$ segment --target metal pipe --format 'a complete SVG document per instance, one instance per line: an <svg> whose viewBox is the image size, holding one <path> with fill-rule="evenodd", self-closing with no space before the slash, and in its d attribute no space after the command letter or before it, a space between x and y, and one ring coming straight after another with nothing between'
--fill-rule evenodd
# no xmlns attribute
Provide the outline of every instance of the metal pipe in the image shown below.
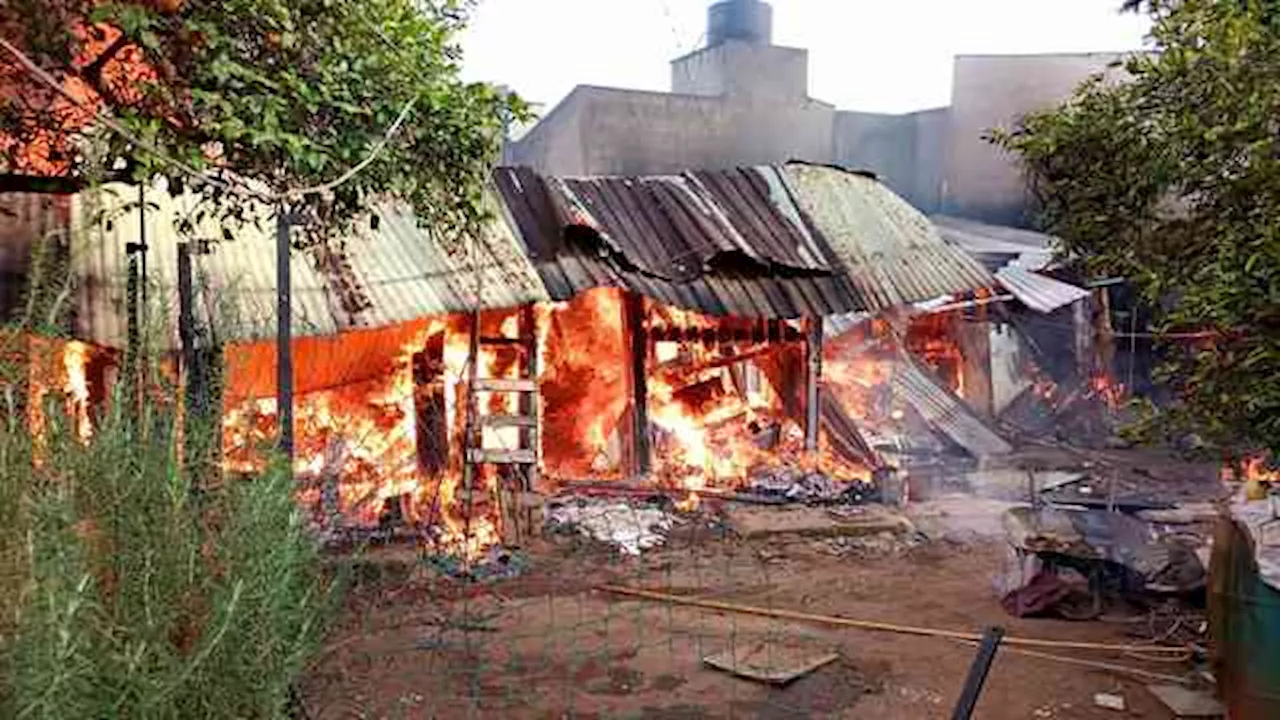
<svg viewBox="0 0 1280 720"><path fill-rule="evenodd" d="M970 720L981 694L984 685L1004 635L1004 630L1000 627L989 627L984 633L979 646L979 651L972 664L963 689L952 716L953 720Z"/></svg>

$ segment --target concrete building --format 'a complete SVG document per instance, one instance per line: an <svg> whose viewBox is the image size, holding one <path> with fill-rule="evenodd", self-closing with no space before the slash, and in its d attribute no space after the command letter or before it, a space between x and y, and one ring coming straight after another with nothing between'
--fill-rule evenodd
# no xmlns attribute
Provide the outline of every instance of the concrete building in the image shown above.
<svg viewBox="0 0 1280 720"><path fill-rule="evenodd" d="M940 212L1004 224L1024 224L1027 219L1025 190L1016 163L981 138L988 128L1012 125L1021 115L1063 99L1084 79L1107 68L1120 54L1005 56L962 56L955 59L952 106L904 114L883 114L841 110L808 94L808 51L772 45L772 8L760 0L722 0L709 8L706 47L672 61L671 93L579 85L537 124L509 147L507 160L555 175L641 175L801 160L874 171L889 187L926 213Z"/></svg>

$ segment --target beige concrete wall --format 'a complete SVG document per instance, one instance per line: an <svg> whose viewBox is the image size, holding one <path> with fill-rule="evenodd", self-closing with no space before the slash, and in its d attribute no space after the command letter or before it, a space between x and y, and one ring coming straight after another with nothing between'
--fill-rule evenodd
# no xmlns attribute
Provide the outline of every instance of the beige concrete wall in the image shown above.
<svg viewBox="0 0 1280 720"><path fill-rule="evenodd" d="M714 96L724 95L750 97L758 101L767 101L796 105L808 102L808 50L775 46L755 45L740 41L729 41L714 47L700 50L672 62L672 92L676 94Z"/></svg>
<svg viewBox="0 0 1280 720"><path fill-rule="evenodd" d="M591 88L578 87L517 141L510 143L505 150L505 161L511 165L532 167L536 169L563 175L582 175L588 172L584 153L585 145L582 129L582 116Z"/></svg>
<svg viewBox="0 0 1280 720"><path fill-rule="evenodd" d="M659 174L699 168L714 169L754 164L779 163L794 159L829 163L832 153L833 108L813 101L791 106L739 97L710 97L589 87L582 87L574 91L572 112L549 118L518 145L513 155L518 162L552 174Z"/></svg>
<svg viewBox="0 0 1280 720"><path fill-rule="evenodd" d="M945 212L995 223L1023 225L1029 220L1024 178L1014 159L982 139L984 133L995 127L1011 128L1028 112L1052 107L1064 100L1090 75L1106 72L1117 80L1123 71L1109 71L1107 66L1123 56L1119 53L1076 54L1004 56L980 55L958 56L954 63L952 101L946 153L946 166L942 203Z"/></svg>
<svg viewBox="0 0 1280 720"><path fill-rule="evenodd" d="M943 174L949 114L947 107L900 115L853 112L838 112L835 117L833 162L844 167L874 172L891 189L925 212L937 212L939 205Z"/></svg>

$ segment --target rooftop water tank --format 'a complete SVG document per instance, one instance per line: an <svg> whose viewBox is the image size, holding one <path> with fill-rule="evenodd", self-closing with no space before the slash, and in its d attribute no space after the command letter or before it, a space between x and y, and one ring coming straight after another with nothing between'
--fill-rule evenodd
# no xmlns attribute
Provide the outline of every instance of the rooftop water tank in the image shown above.
<svg viewBox="0 0 1280 720"><path fill-rule="evenodd" d="M707 46L713 47L729 40L739 40L757 44L772 44L772 7L767 3L760 0L724 0L714 4L709 8L708 15Z"/></svg>

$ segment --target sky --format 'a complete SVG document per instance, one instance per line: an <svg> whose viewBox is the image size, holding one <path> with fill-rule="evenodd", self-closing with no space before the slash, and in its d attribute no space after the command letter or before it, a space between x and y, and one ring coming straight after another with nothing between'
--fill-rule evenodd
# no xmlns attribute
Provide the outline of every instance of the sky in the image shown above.
<svg viewBox="0 0 1280 720"><path fill-rule="evenodd" d="M880 112L904 112L949 104L953 56L960 54L1007 54L1130 50L1142 47L1148 24L1142 17L1117 13L1118 0L774 0L774 44L810 50L810 95L844 109ZM670 86L669 61L704 45L708 0L481 0L462 39L464 78L507 85L532 102L552 107L578 84L664 91Z"/></svg>

